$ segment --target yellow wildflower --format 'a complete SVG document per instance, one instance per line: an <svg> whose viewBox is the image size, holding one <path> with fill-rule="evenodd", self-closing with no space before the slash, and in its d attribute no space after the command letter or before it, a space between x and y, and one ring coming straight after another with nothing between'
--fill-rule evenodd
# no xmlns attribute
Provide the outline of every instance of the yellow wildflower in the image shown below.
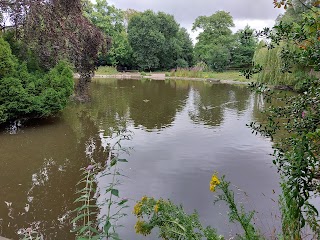
<svg viewBox="0 0 320 240"><path fill-rule="evenodd" d="M157 203L154 207L154 212L157 213L158 213L159 209L159 205Z"/></svg>
<svg viewBox="0 0 320 240"><path fill-rule="evenodd" d="M210 183L210 191L213 192L215 191L215 187L220 184L220 179L219 181L218 177L216 173L212 176Z"/></svg>
<svg viewBox="0 0 320 240"><path fill-rule="evenodd" d="M144 202L148 200L148 197L147 196L143 196L141 200L141 202Z"/></svg>
<svg viewBox="0 0 320 240"><path fill-rule="evenodd" d="M143 234L143 226L144 222L139 219L136 223L134 228L135 228L136 233L139 234Z"/></svg>
<svg viewBox="0 0 320 240"><path fill-rule="evenodd" d="M142 207L141 203L138 202L134 207L133 213L136 215L140 215L141 213L141 205Z"/></svg>
<svg viewBox="0 0 320 240"><path fill-rule="evenodd" d="M146 222L139 219L138 220L135 225L135 227L134 227L137 234L141 234L145 236L150 234L151 233L151 229Z"/></svg>

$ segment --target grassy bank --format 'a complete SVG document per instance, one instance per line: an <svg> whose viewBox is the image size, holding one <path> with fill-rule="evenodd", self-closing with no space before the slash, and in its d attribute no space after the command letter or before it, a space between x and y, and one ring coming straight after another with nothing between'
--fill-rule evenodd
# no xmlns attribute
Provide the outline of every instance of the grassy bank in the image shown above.
<svg viewBox="0 0 320 240"><path fill-rule="evenodd" d="M107 66L100 66L95 72L96 75L115 75L119 73L115 67Z"/></svg>
<svg viewBox="0 0 320 240"><path fill-rule="evenodd" d="M230 80L242 82L255 81L255 78L249 80L244 77L240 75L239 71L232 70L234 71L217 72L195 71L191 69L178 69L177 71L165 72L160 72L156 71L152 73L156 74L165 73L166 78L167 77L173 77L194 78L200 78L207 79L209 78L221 80ZM98 68L95 73L97 75L114 75L121 74L121 73L117 71L115 67L105 66ZM139 72L137 72L138 75L139 73L142 77L147 76L151 76L151 73Z"/></svg>
<svg viewBox="0 0 320 240"><path fill-rule="evenodd" d="M246 77L240 75L239 71L232 71L218 72L214 72L196 71L183 69L179 69L176 71L174 71L166 73L167 78L168 77L178 77L197 78L205 78L205 79L209 78L223 80L231 80L243 82L247 82L249 80L245 78ZM255 81L254 77L253 79L250 79L250 81Z"/></svg>

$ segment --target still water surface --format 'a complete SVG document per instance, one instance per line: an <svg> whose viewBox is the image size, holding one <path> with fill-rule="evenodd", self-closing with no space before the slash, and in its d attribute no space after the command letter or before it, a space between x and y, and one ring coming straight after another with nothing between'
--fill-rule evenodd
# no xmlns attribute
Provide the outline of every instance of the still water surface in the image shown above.
<svg viewBox="0 0 320 240"><path fill-rule="evenodd" d="M14 239L18 239L16 234L19 229L32 226L42 233L45 239L74 239L74 234L70 232L70 211L75 208L73 202L76 197L76 184L80 178L79 168L89 165L91 158L102 161L106 158L105 147L111 128L125 127L133 132L133 139L123 144L132 148L129 155L125 156L129 162L122 165L124 174L129 178L122 179L120 190L121 197L131 199L127 217L121 222L125 227L120 230L120 236L125 240L140 239L157 239L154 235L146 238L135 235L133 227L135 220L131 213L135 200L139 200L143 195L168 198L178 204L182 203L189 214L196 208L203 223L217 228L220 235L232 236L239 232L239 226L227 223L227 207L223 203L213 205L215 194L209 193L209 183L212 173L216 171L226 176L239 190L236 196L248 209L257 211L255 222L267 237L272 235L275 227L279 225L277 204L278 186L278 174L272 164L272 159L268 154L272 152L270 140L251 134L251 130L245 125L253 121L263 122L263 116L258 112L263 106L261 99L253 94L245 86L238 86L185 81L160 81L102 80L94 81L91 86L91 102L86 104L77 104L71 103L59 117L35 122L31 122L19 129L4 129L0 133L0 235ZM99 178L99 187L107 185L107 179Z"/></svg>

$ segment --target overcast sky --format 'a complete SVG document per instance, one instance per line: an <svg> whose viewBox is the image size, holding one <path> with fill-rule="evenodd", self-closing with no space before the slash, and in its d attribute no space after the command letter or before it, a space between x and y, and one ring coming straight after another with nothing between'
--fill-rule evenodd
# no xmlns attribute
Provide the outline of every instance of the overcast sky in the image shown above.
<svg viewBox="0 0 320 240"><path fill-rule="evenodd" d="M110 0L109 2L119 8L124 10L130 8L140 11L150 9L154 11L162 11L174 15L176 20L180 23L181 26L187 28L193 39L195 39L198 33L192 33L191 30L192 24L197 17L204 15L209 16L219 10L230 12L233 17L236 26L234 31L245 27L247 24L253 28L257 29L261 29L265 27L272 27L276 18L284 10L274 9L272 0Z"/></svg>

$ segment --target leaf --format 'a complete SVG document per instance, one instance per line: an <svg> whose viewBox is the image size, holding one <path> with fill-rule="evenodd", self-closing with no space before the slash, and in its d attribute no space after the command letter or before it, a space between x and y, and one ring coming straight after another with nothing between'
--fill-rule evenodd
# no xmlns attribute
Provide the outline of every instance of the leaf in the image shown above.
<svg viewBox="0 0 320 240"><path fill-rule="evenodd" d="M125 159L118 159L119 162L129 162Z"/></svg>
<svg viewBox="0 0 320 240"><path fill-rule="evenodd" d="M84 226L79 230L79 234L81 234L86 231L89 227L90 226Z"/></svg>
<svg viewBox="0 0 320 240"><path fill-rule="evenodd" d="M92 212L88 213L85 213L81 214L72 220L71 223L77 222L78 220L84 217L88 217L88 216L97 214L97 212Z"/></svg>
<svg viewBox="0 0 320 240"><path fill-rule="evenodd" d="M112 226L109 220L108 220L104 226L104 232L106 235L109 231L109 230L111 227Z"/></svg>
<svg viewBox="0 0 320 240"><path fill-rule="evenodd" d="M111 192L111 194L117 197L119 197L119 190L115 189L112 189Z"/></svg>
<svg viewBox="0 0 320 240"><path fill-rule="evenodd" d="M111 161L110 165L112 168L115 164L116 165L118 159L117 158L113 158Z"/></svg>
<svg viewBox="0 0 320 240"><path fill-rule="evenodd" d="M125 199L121 201L117 204L120 206L128 202L128 201L129 200Z"/></svg>

